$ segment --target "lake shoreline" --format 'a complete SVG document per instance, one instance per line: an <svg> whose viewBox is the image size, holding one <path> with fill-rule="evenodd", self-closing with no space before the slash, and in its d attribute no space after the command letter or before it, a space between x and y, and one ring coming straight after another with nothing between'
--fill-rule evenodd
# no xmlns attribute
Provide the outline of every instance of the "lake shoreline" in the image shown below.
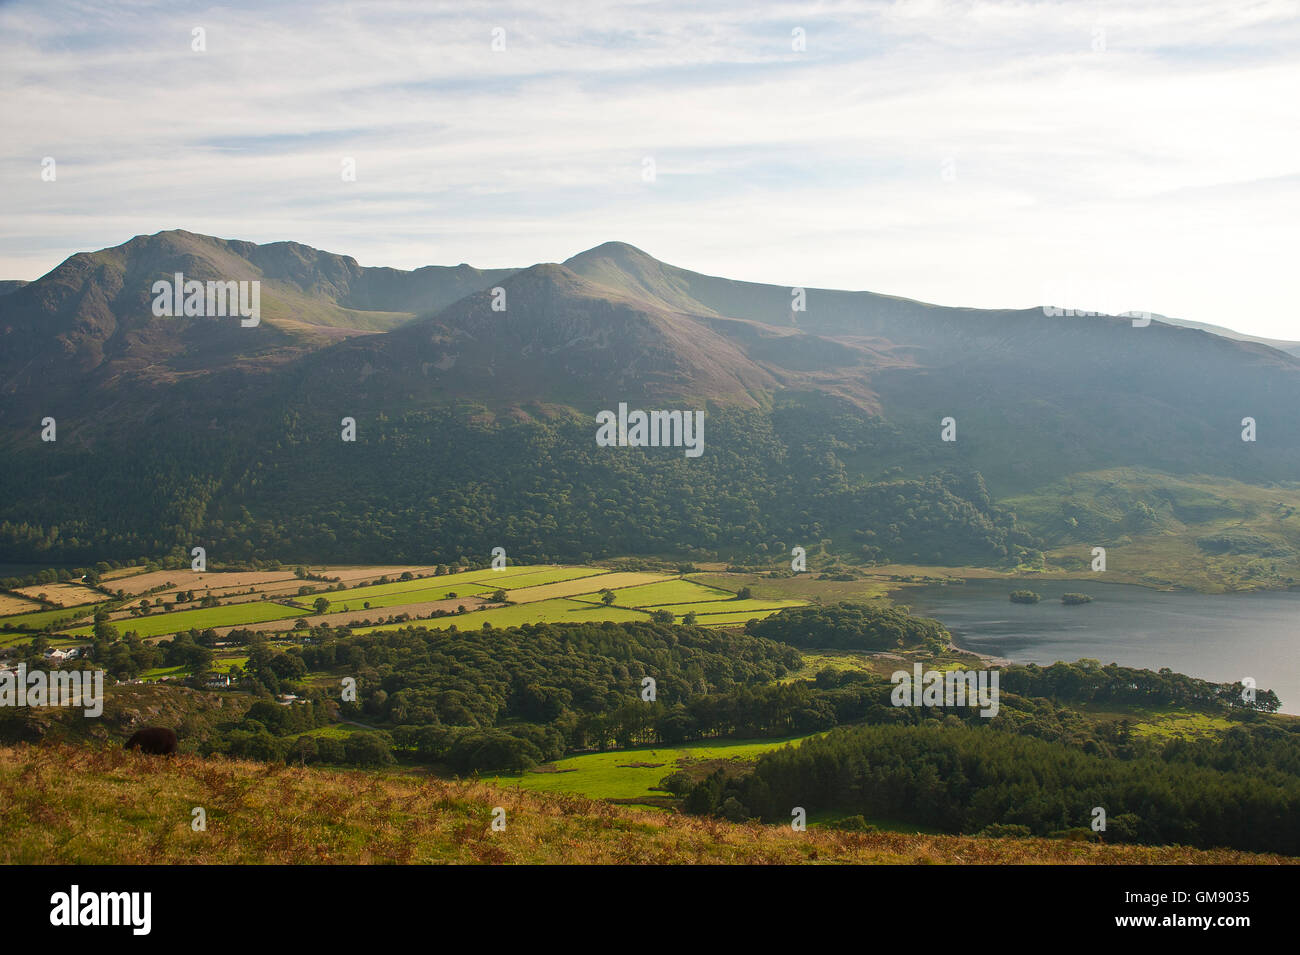
<svg viewBox="0 0 1300 955"><path fill-rule="evenodd" d="M1166 668L1220 685L1255 677L1258 687L1275 691L1282 703L1281 713L1300 714L1300 639L1291 623L1300 608L1300 594L1287 591L1216 594L1158 591L1115 582L1095 582L1088 588L1068 580L1040 580L1036 588L1043 600L1031 605L1009 601L1010 591L1027 586L1019 580L985 578L962 585L934 583L890 590L889 600L906 604L913 614L938 620L950 634L954 648L988 661L990 665L1031 664L1042 666L1085 659L1156 671ZM1060 604L1060 596L1077 588L1095 599L1082 605Z"/></svg>
<svg viewBox="0 0 1300 955"><path fill-rule="evenodd" d="M868 578L892 585L889 596L894 600L894 592L920 586L942 585L947 581L960 580L964 582L999 580L1028 586L1035 582L1058 583L1072 581L1082 583L1100 583L1139 587L1162 593L1193 593L1211 596L1261 593L1279 593L1300 592L1300 584L1239 587L1208 587L1185 581L1153 581L1118 570L1099 572L1057 569L1030 573L975 566L935 566L892 564L872 567L862 570ZM899 579L908 577L919 578L913 580Z"/></svg>

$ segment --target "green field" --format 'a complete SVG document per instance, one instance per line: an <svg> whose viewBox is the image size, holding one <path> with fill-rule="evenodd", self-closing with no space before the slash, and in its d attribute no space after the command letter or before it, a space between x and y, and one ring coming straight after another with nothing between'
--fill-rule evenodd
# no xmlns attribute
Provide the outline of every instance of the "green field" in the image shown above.
<svg viewBox="0 0 1300 955"><path fill-rule="evenodd" d="M747 613L751 616L767 614L779 610L803 605L802 601L788 600L771 600L757 599L737 600L727 600L677 604L655 607L656 610L668 610L679 616L693 612L702 618L706 615L725 614L731 616ZM701 619L701 624L712 621Z"/></svg>
<svg viewBox="0 0 1300 955"><path fill-rule="evenodd" d="M605 568L581 567L558 567L527 573L510 575L508 569L499 573L497 577L484 578L482 582L490 589L498 588L509 590L531 587L588 577L608 573Z"/></svg>
<svg viewBox="0 0 1300 955"><path fill-rule="evenodd" d="M716 601L734 596L732 592L699 584L683 579L674 579L613 590L616 596L615 604L620 606L644 608L677 603ZM599 600L597 593L578 599Z"/></svg>
<svg viewBox="0 0 1300 955"><path fill-rule="evenodd" d="M28 643L39 634L32 632L0 631L0 647L10 646ZM86 645L88 641L83 638L51 633L48 637L48 643L51 648L65 649L69 647Z"/></svg>
<svg viewBox="0 0 1300 955"><path fill-rule="evenodd" d="M504 774L487 781L506 786L518 786L529 791L577 793L593 798L633 800L664 797L666 793L654 789L662 779L677 770L681 761L727 759L751 761L766 752L810 738L810 735L770 740L747 740L689 743L676 746L659 746L580 755L560 760L521 774Z"/></svg>
<svg viewBox="0 0 1300 955"><path fill-rule="evenodd" d="M326 726L320 727L300 733L294 734L294 738L301 736L338 739L345 739L357 733L372 732L363 727L342 723L337 723Z"/></svg>
<svg viewBox="0 0 1300 955"><path fill-rule="evenodd" d="M633 610L577 601L566 597L436 618L357 628L353 632L358 634L376 632L414 626L445 630L454 625L460 630L480 629L484 623L503 628L532 623L560 623L648 621L648 614Z"/></svg>
<svg viewBox="0 0 1300 955"><path fill-rule="evenodd" d="M551 569L544 565L522 565L501 571L480 570L437 576L428 576L355 587L341 591L323 591L298 598L309 600L322 595L333 599L346 597L364 600L376 596L415 591L443 585L455 590L457 585L468 586L481 582L503 581L514 577Z"/></svg>
<svg viewBox="0 0 1300 955"><path fill-rule="evenodd" d="M166 677L178 678L190 675L190 669L185 666L174 666L170 667L159 667L144 671L140 673L140 678L147 681L154 681Z"/></svg>
<svg viewBox="0 0 1300 955"><path fill-rule="evenodd" d="M326 613L375 609L416 603L452 599L451 594L461 597L491 595L492 589L469 581L457 584L438 583L415 589L369 595L358 592L339 592L297 597L293 602L306 607L311 607L320 595L330 601ZM371 590L374 588L362 588L359 590ZM364 607L364 603L369 603L369 608ZM448 580L444 576L441 581Z"/></svg>
<svg viewBox="0 0 1300 955"><path fill-rule="evenodd" d="M73 619L90 616L98 604L88 604L77 607L35 612L0 618L0 628L11 629L25 628L31 630L38 631L55 621Z"/></svg>
<svg viewBox="0 0 1300 955"><path fill-rule="evenodd" d="M225 673L235 666L242 668L246 667L249 657L245 655L244 656L228 657L219 657L215 659L211 667L212 673Z"/></svg>
<svg viewBox="0 0 1300 955"><path fill-rule="evenodd" d="M602 576L609 573L601 568L548 568L511 577L483 578L489 583L499 583L507 592L590 578L593 591L581 595L557 597L443 617L357 628L354 632L365 633L396 629L413 625L445 630L454 625L461 630L479 629L486 623L502 628L526 624L601 621L647 621L653 611L666 610L675 614L679 622L687 612L699 614L698 624L704 626L732 625L767 615L781 609L803 605L804 601L787 599L735 599L730 591L677 578L612 589L617 598L613 606L605 606L599 596ZM330 608L339 609L345 604L336 596ZM355 601L347 601L353 611L362 610ZM412 602L409 593L402 595L402 603Z"/></svg>
<svg viewBox="0 0 1300 955"><path fill-rule="evenodd" d="M1136 723L1133 727L1134 735L1141 738L1157 738L1166 740L1176 738L1193 739L1221 734L1236 725L1233 721L1218 715L1190 712L1173 712L1154 716L1149 719Z"/></svg>
<svg viewBox="0 0 1300 955"><path fill-rule="evenodd" d="M581 567L557 567L545 565L521 565L500 571L480 570L436 577L428 577L359 587L341 591L327 591L295 597L293 602L309 609L317 598L323 596L330 602L327 612L339 612L346 608L355 611L364 610L363 603L369 602L372 609L449 599L448 594L453 593L459 596L489 595L497 589L509 590L574 579L605 573L604 569Z"/></svg>
<svg viewBox="0 0 1300 955"><path fill-rule="evenodd" d="M110 623L124 634L133 630L143 638L175 633L195 629L203 629L261 622L307 615L307 611L268 601L252 601L244 603L114 620ZM93 632L93 627L88 625L65 632L73 636L87 636Z"/></svg>

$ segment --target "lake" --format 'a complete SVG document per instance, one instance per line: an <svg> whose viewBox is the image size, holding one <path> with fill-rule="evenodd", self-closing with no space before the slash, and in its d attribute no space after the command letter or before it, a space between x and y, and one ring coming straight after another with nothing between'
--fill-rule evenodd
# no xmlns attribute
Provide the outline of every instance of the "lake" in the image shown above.
<svg viewBox="0 0 1300 955"><path fill-rule="evenodd" d="M1210 681L1227 683L1253 676L1261 689L1273 689L1282 701L1282 712L1300 715L1300 592L1213 595L1160 592L1137 586L1073 581L970 580L964 585L929 585L905 588L892 594L897 603L910 606L914 613L939 619L963 648L1024 663L1046 664L1088 658L1126 666L1156 670L1162 667ZM1036 605L1011 604L1007 595L1017 589L1031 589L1044 598ZM1058 598L1065 592L1087 593L1095 599L1091 604L1063 606Z"/></svg>

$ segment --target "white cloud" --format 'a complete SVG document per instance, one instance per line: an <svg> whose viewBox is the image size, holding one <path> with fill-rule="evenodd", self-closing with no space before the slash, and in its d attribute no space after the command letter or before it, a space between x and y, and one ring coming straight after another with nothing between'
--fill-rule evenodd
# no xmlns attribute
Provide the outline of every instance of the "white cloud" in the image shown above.
<svg viewBox="0 0 1300 955"><path fill-rule="evenodd" d="M0 213L0 277L34 278L72 253L171 227L266 242L291 238L381 266L457 262L496 267L559 259L608 239L622 239L687 268L758 281L876 290L954 305L1039 305L1045 288L1075 288L1082 307L1142 308L1282 338L1300 338L1290 311L1300 155L1299 13L1295 2L953 3L935 2L776 4L563 3L532 12L524 4L360 4L197 7L184 13L161 3L53 10L26 2L0 7ZM39 161L48 154L59 162L57 183L41 182ZM341 158L357 159L358 182L340 181ZM190 29L206 28L208 52L191 52ZM492 27L506 28L507 52L490 51ZM793 27L806 29L808 52L791 50ZM640 180L645 156L656 161L656 182Z"/></svg>

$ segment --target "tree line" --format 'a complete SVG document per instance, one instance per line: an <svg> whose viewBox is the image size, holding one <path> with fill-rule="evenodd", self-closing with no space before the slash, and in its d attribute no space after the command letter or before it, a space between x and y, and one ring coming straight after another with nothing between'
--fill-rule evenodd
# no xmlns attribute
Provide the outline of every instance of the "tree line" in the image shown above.
<svg viewBox="0 0 1300 955"><path fill-rule="evenodd" d="M1300 855L1300 778L1280 767L1294 766L1300 747L1300 730L1238 728L1220 740L1180 741L1159 755L1130 760L1101 758L1067 745L1001 731L932 722L920 725L871 725L844 728L762 756L750 774L730 780L715 777L699 782L688 795L688 808L787 823L794 807L914 823L953 833L1022 833L1045 836L1092 830L1096 807L1105 812L1105 830L1097 835L1108 841L1232 848Z"/></svg>

